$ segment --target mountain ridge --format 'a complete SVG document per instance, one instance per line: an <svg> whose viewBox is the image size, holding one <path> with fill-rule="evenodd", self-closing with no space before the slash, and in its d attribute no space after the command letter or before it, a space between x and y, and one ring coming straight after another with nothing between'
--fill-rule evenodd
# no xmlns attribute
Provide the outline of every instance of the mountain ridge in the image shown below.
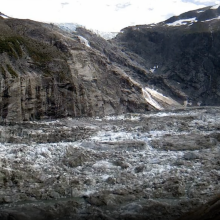
<svg viewBox="0 0 220 220"><path fill-rule="evenodd" d="M74 27L74 31L64 30L55 25L27 20L9 18L4 15L0 20L0 179L0 220L64 220L68 219L87 220L97 219L110 220L159 220L163 219L174 220L180 219L195 220L219 219L220 139L220 107L210 105L219 105L220 38L218 14L204 22L198 21L192 12L172 18L168 22L124 28L114 39L107 41L93 32L82 27ZM215 7L206 9L213 15L213 10L219 10ZM200 10L199 14L207 12Z"/></svg>
<svg viewBox="0 0 220 220"><path fill-rule="evenodd" d="M123 51L128 54L131 58L135 58L140 65L147 70L153 72L154 76L149 80L147 80L147 85L155 88L181 102L187 101L193 105L197 105L199 103L203 105L220 105L218 80L219 64L219 24L220 8L219 6L214 9L210 7L203 8L203 12L198 13L201 9L188 12L181 15L172 17L165 21L157 24L145 25L139 25L123 29L112 41L122 48ZM209 20L204 22L196 20L195 13L199 16ZM147 78L143 77L142 82ZM189 20L184 22L184 18Z"/></svg>
<svg viewBox="0 0 220 220"><path fill-rule="evenodd" d="M220 35L219 26L220 6L212 6L190 11L156 24L131 26L123 29L115 38L107 41L93 32L74 24L74 30L70 28L66 31L64 27L59 27L53 24L41 23L29 20L12 19L6 16L1 20L2 32L2 38L0 47L2 64L0 70L2 79L1 84L2 103L0 107L1 111L2 121L8 121L42 119L46 117L57 117L104 116L110 114L119 114L129 112L164 109L169 108L181 108L185 106L214 105L220 105L219 62L219 50L220 44L218 39ZM115 92L113 88L115 83L119 85ZM22 86L21 76L24 82ZM17 98L18 93L21 98Z"/></svg>
<svg viewBox="0 0 220 220"><path fill-rule="evenodd" d="M0 47L1 55L1 66L0 70L1 80L0 90L2 95L0 108L3 121L17 121L39 119L46 117L60 117L71 116L75 117L84 116L99 116L107 114L117 114L125 111L135 111L136 107L140 106L141 111L146 111L148 105L142 96L141 88L133 84L123 72L115 67L100 53L85 45L85 39L75 36L71 36L50 24L44 24L28 20L10 19L0 20L2 26ZM116 89L110 88L113 85L118 85ZM132 105L136 106L135 109Z"/></svg>

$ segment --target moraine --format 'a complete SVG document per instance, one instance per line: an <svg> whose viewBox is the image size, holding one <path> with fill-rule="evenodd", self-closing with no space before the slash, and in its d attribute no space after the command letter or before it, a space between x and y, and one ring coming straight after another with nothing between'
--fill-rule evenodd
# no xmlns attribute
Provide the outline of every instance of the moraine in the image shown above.
<svg viewBox="0 0 220 220"><path fill-rule="evenodd" d="M49 219L76 219L96 219L100 217L104 219L132 219L159 219L163 218L170 219L178 219L184 213L205 203L219 192L220 165L219 161L220 149L220 107L201 107L200 108L182 109L170 111L151 112L147 114L128 114L117 116L107 116L103 118L68 118L51 121L27 122L19 125L19 130L17 124L2 126L1 131L0 160L1 165L0 176L1 193L0 198L1 204L0 219L8 219L10 215L17 219ZM56 142L52 141L56 137Z"/></svg>

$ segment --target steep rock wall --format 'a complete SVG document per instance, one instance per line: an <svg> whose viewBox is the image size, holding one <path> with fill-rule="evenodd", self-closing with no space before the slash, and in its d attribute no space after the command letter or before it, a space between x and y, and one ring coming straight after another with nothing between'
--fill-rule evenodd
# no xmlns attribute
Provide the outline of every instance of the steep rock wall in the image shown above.
<svg viewBox="0 0 220 220"><path fill-rule="evenodd" d="M26 120L31 120L47 118L92 116L102 116L110 114L117 114L127 112L143 112L152 108L143 97L141 87L137 84L133 83L123 70L115 66L100 52L85 45L76 37L69 36L52 25L39 23L27 20L9 19L0 21L3 30L0 37L0 58L1 62L0 67L0 106L1 122L14 122Z"/></svg>
<svg viewBox="0 0 220 220"><path fill-rule="evenodd" d="M220 105L220 86L219 81L220 61L219 57L220 43L219 19L220 11L220 7L216 8L207 7L200 10L191 11L171 18L166 21L157 24L141 25L124 28L112 42L120 47L129 58L135 60L142 68L151 73L151 77L141 74L137 72L136 77L139 77L144 82L152 87L158 88L162 92L174 98L180 102L188 101L192 105Z"/></svg>

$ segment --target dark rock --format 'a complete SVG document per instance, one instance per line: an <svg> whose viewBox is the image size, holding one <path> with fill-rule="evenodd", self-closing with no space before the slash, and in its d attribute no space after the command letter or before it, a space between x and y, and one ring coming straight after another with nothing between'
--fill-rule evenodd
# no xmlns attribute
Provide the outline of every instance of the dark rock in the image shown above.
<svg viewBox="0 0 220 220"><path fill-rule="evenodd" d="M108 184L113 184L113 186L116 182L116 179L111 177L108 177L106 181Z"/></svg>
<svg viewBox="0 0 220 220"><path fill-rule="evenodd" d="M220 203L219 196L216 196L216 197L205 204L195 209L188 212L181 217L177 219L179 220L209 220L207 219L219 220L220 218Z"/></svg>
<svg viewBox="0 0 220 220"><path fill-rule="evenodd" d="M198 159L201 157L199 155L193 152L188 152L184 154L184 159L187 160L193 160Z"/></svg>
<svg viewBox="0 0 220 220"><path fill-rule="evenodd" d="M112 163L116 166L119 166L123 169L125 169L131 166L130 165L130 164L124 161L123 160L124 159L118 160L117 160Z"/></svg>
<svg viewBox="0 0 220 220"><path fill-rule="evenodd" d="M139 82L146 85L150 85L169 96L173 97L175 100L179 100L182 104L186 100L194 106L199 105L219 105L220 101L218 80L219 76L220 65L218 52L220 47L219 39L220 35L218 27L220 21L217 19L220 14L219 9L211 9L208 7L200 9L201 13L196 10L184 13L178 16L174 16L163 22L153 25L141 25L126 27L111 41L122 48L123 52L131 59L135 60L139 64L139 68L144 70L149 73L144 75L144 71L136 70L131 75ZM185 22L185 25L171 26L167 25L181 19L191 19L195 17L198 22ZM128 69L121 61L121 65ZM136 78L138 75L139 79ZM152 74L152 69L154 69Z"/></svg>
<svg viewBox="0 0 220 220"><path fill-rule="evenodd" d="M134 168L135 173L138 173L143 172L143 171L145 167L144 165L141 165Z"/></svg>

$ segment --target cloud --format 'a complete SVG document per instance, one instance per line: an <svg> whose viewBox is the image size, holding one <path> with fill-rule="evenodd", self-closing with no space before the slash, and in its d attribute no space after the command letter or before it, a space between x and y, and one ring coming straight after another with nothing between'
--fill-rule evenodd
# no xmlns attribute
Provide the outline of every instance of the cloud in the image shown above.
<svg viewBox="0 0 220 220"><path fill-rule="evenodd" d="M116 10L119 10L124 9L132 4L129 2L126 3L117 4L116 6Z"/></svg>
<svg viewBox="0 0 220 220"><path fill-rule="evenodd" d="M211 5L220 4L220 1L218 0L219 1L207 0L194 0L195 3L199 3L207 5Z"/></svg>
<svg viewBox="0 0 220 220"><path fill-rule="evenodd" d="M88 28L104 31L117 31L129 25L146 24L159 22L167 19L169 15L177 15L187 11L207 6L207 2L211 5L219 4L220 0L216 1L206 0L136 0L69 0L66 2L63 0L1 0L1 11L9 16L20 18L28 18L34 20L49 22L69 22L78 23L87 27Z"/></svg>
<svg viewBox="0 0 220 220"><path fill-rule="evenodd" d="M70 3L66 2L62 2L64 3L61 3L62 7L66 6Z"/></svg>

